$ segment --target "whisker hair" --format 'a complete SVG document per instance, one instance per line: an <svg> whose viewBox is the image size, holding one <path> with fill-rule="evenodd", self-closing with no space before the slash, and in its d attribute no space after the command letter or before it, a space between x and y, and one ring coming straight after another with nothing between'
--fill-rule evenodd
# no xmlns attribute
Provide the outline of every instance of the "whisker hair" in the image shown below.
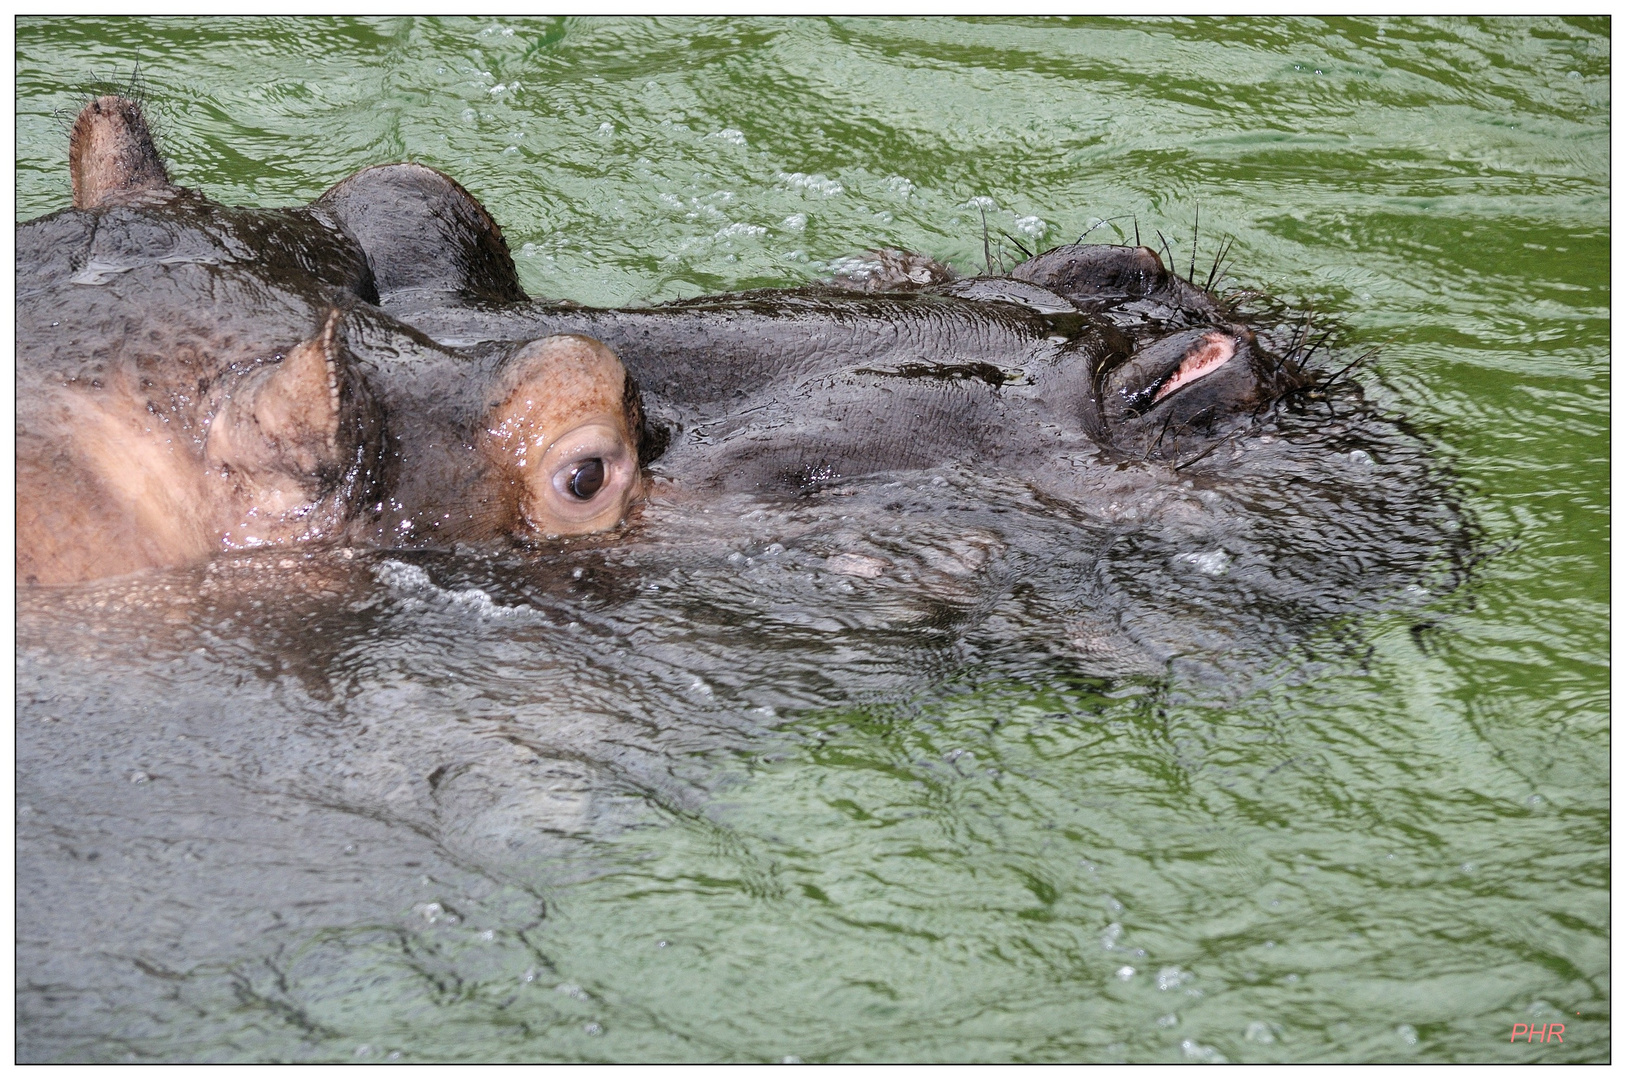
<svg viewBox="0 0 1626 1080"><path fill-rule="evenodd" d="M1197 253L1198 237L1198 225L1200 218L1200 202L1195 203L1193 227L1193 244L1187 278L1188 283L1194 284L1195 261Z"/></svg>
<svg viewBox="0 0 1626 1080"><path fill-rule="evenodd" d="M1174 265L1172 249L1166 237L1162 234L1160 229L1155 230L1163 246L1164 252L1168 257L1170 265Z"/></svg>
<svg viewBox="0 0 1626 1080"><path fill-rule="evenodd" d="M982 220L983 234L983 242L985 257L985 276L992 276L992 258L990 248L989 231L986 216L986 208L979 202L979 211Z"/></svg>
<svg viewBox="0 0 1626 1080"><path fill-rule="evenodd" d="M1001 230L1001 236L1012 243L1021 252L1026 259L1030 259L1034 256L1028 249L1013 237Z"/></svg>

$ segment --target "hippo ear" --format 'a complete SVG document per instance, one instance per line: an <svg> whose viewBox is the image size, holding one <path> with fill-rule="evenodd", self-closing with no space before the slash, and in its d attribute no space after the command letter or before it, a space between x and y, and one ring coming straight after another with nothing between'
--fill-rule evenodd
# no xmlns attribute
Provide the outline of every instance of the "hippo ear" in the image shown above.
<svg viewBox="0 0 1626 1080"><path fill-rule="evenodd" d="M74 208L81 209L138 201L156 195L167 195L175 190L159 156L139 106L134 102L112 94L91 101L80 113L70 133L69 158Z"/></svg>
<svg viewBox="0 0 1626 1080"><path fill-rule="evenodd" d="M272 472L312 478L331 471L340 464L340 369L345 350L339 334L339 311L333 310L317 335L294 346L280 363L252 371L233 387L211 423L206 449L211 464L251 475Z"/></svg>
<svg viewBox="0 0 1626 1080"><path fill-rule="evenodd" d="M501 303L527 300L518 280L513 261L498 224L478 201L447 175L425 166L408 163L367 168L332 188L314 203L312 208L329 213L356 238L367 255L383 303L408 299L411 293L450 294L465 299Z"/></svg>

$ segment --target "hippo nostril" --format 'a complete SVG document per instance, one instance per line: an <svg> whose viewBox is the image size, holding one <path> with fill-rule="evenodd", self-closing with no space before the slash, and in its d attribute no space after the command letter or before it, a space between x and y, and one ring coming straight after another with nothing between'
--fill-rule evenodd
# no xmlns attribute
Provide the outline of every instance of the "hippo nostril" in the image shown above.
<svg viewBox="0 0 1626 1080"><path fill-rule="evenodd" d="M584 501L590 500L603 486L606 476L605 464L602 458L594 458L576 464L572 469L566 486L571 495Z"/></svg>
<svg viewBox="0 0 1626 1080"><path fill-rule="evenodd" d="M1194 348L1185 354L1179 365L1157 385L1152 398L1154 404L1178 389L1210 374L1225 364L1235 355L1236 347L1234 340L1224 334L1214 333L1208 335Z"/></svg>

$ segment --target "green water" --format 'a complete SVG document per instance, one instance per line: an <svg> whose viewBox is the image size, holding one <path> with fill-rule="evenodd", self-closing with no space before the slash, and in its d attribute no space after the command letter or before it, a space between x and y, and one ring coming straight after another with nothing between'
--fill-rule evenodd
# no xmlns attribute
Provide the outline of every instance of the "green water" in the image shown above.
<svg viewBox="0 0 1626 1080"><path fill-rule="evenodd" d="M809 281L870 247L905 246L981 270L985 212L995 264L1025 246L1163 235L1184 269L1199 214L1202 256L1232 235L1231 279L1336 319L1351 352L1382 343L1368 392L1429 435L1458 475L1483 556L1466 586L1430 607L1312 634L1305 661L1247 687L1070 680L1020 684L961 669L894 699L786 715L769 739L710 778L711 802L593 836L591 868L552 888L542 922L481 940L471 924L436 928L403 953L366 921L314 933L272 977L239 972L240 993L202 1001L165 1035L85 1028L66 1057L651 1060L1601 1061L1609 1059L1608 733L1609 21L458 20L23 20L17 24L18 220L68 204L64 126L88 93L127 82L133 65L175 179L230 204L305 202L362 165L412 158L452 173L501 221L528 291L603 305ZM1509 1043L1512 1024L1566 1024L1563 1043ZM19 1045L27 1044L38 987L19 995Z"/></svg>

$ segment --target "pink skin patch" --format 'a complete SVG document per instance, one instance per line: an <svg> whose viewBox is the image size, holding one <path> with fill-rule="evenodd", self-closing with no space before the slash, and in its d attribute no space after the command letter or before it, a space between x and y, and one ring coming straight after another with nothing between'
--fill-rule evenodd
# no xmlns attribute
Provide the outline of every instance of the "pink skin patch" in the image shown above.
<svg viewBox="0 0 1626 1080"><path fill-rule="evenodd" d="M1158 389L1153 399L1154 404L1177 390L1211 373L1230 361L1235 354L1235 344L1233 339L1224 334L1213 333L1206 336L1200 344L1187 353L1176 372Z"/></svg>

